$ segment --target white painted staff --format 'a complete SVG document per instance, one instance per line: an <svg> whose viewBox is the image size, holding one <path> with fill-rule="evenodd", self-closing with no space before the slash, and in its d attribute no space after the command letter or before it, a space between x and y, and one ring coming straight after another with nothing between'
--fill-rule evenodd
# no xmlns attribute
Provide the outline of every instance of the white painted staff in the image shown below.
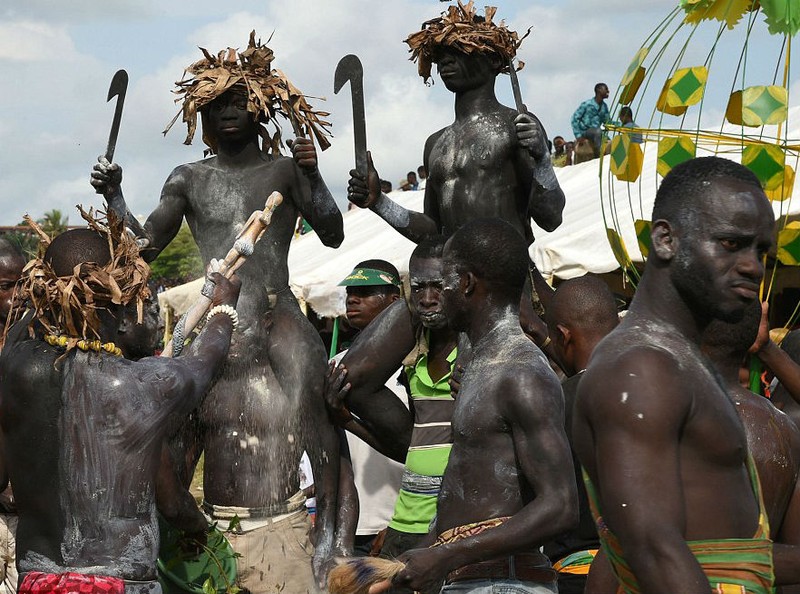
<svg viewBox="0 0 800 594"><path fill-rule="evenodd" d="M267 199L264 210L258 210L252 213L233 245L223 260L212 259L208 273L218 272L228 278L253 254L255 245L261 238L270 224L274 210L282 203L283 197L280 192L274 191ZM172 339L168 342L163 351L161 356L176 357L181 353L186 336L195 328L211 306L214 284L208 277L201 291L201 296L181 318L175 326Z"/></svg>

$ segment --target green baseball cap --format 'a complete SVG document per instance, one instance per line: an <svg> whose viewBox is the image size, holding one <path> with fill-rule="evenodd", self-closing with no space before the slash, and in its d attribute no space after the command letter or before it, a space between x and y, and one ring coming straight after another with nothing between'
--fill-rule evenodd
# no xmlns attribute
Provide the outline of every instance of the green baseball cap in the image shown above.
<svg viewBox="0 0 800 594"><path fill-rule="evenodd" d="M400 286L400 281L394 274L380 270L365 268L355 268L347 277L338 284L338 286L376 286L389 285Z"/></svg>

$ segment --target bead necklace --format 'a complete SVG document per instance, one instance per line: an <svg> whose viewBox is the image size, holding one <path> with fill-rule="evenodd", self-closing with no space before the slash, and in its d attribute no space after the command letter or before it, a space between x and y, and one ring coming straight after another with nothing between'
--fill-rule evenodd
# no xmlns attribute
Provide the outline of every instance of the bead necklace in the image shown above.
<svg viewBox="0 0 800 594"><path fill-rule="evenodd" d="M117 356L122 356L122 352L120 348L116 346L113 342L103 343L98 340L89 341L84 339L79 339L76 344L77 348L83 351L92 350L96 352L105 352ZM66 347L69 342L69 338L65 336L57 336L52 334L48 334L43 338L47 343L53 346Z"/></svg>

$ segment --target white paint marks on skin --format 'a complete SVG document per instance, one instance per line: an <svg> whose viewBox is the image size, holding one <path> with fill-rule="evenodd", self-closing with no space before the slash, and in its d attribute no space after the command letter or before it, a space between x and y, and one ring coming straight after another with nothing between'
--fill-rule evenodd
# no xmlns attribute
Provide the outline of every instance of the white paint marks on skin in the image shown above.
<svg viewBox="0 0 800 594"><path fill-rule="evenodd" d="M628 397L628 393L626 392L622 392L621 394L621 398L620 402L624 405L627 401Z"/></svg>
<svg viewBox="0 0 800 594"><path fill-rule="evenodd" d="M295 439L293 434L289 433L287 436L287 439L288 443L294 443Z"/></svg>
<svg viewBox="0 0 800 594"><path fill-rule="evenodd" d="M627 507L628 504L626 503L622 503L621 506L623 508Z"/></svg>
<svg viewBox="0 0 800 594"><path fill-rule="evenodd" d="M638 413L637 416L638 419L642 420L644 417L643 413Z"/></svg>
<svg viewBox="0 0 800 594"><path fill-rule="evenodd" d="M408 227L410 220L409 211L396 203L382 193L377 199L373 208L376 213L392 226L396 228L403 228Z"/></svg>
<svg viewBox="0 0 800 594"><path fill-rule="evenodd" d="M259 438L256 436L248 436L246 441L249 446L255 449L258 445L260 442Z"/></svg>
<svg viewBox="0 0 800 594"><path fill-rule="evenodd" d="M628 375L629 377L633 377L633 378L637 377L635 373L629 373Z"/></svg>

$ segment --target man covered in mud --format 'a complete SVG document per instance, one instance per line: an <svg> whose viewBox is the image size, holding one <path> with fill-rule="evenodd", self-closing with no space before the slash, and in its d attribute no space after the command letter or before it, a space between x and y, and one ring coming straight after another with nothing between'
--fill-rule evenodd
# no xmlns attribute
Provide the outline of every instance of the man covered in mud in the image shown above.
<svg viewBox="0 0 800 594"><path fill-rule="evenodd" d="M497 74L508 72L521 40L516 33L493 21L495 9L488 6L484 17L477 15L472 0L466 5L451 6L443 16L425 22L420 30L406 39L420 74L426 82L431 78L431 65L436 64L443 83L455 96L455 122L429 137L424 147L423 162L429 174L426 184L423 213L409 211L381 193L379 177L371 162L367 179L357 171L351 171L348 198L358 206L371 209L402 234L415 242L426 236L439 233L448 237L469 220L482 217L498 217L510 223L530 244L533 240L530 218L549 232L560 226L565 199L554 173L548 150L545 131L536 117L528 113L520 113L499 103L494 90Z"/></svg>
<svg viewBox="0 0 800 594"><path fill-rule="evenodd" d="M225 368L200 410L197 437L205 451L204 474L205 509L213 519L226 523L237 516L239 534L229 536L239 554L239 586L258 594L282 589L302 594L315 588L311 572L312 547L308 541L309 522L298 487L298 466L303 450L309 453L318 493L317 536L314 569L323 581L323 563L332 553L339 447L333 427L327 419L321 392L327 362L321 339L301 311L288 286L287 253L299 213L309 222L325 245L337 247L343 239L342 217L318 170L313 142L299 138L293 144L295 160L278 155L280 132L271 138L261 122L274 122L278 112L289 119L297 132L305 127L323 147L327 146L321 114L312 110L301 93L272 66L272 51L251 36L248 48L239 54L231 50L209 55L187 69L191 76L178 84L183 98L183 118L189 126L188 143L194 134L198 110L203 120L203 138L214 154L210 158L177 167L165 182L159 205L137 232L141 237L143 258L151 261L174 238L185 216L205 261L226 253L252 212L262 208L271 191L281 192L285 202L275 210L268 233L238 272L245 286L237 308L240 321ZM111 208L126 211L120 188L121 174L117 166L101 162L92 174L92 184L104 194ZM288 542L278 545L278 535Z"/></svg>
<svg viewBox="0 0 800 594"><path fill-rule="evenodd" d="M763 273L762 259L772 244L774 214L756 176L742 165L715 156L690 160L675 167L662 181L653 207L652 249L632 304L621 324L598 345L579 388L573 427L574 444L586 474L587 489L603 547L624 592L708 592L724 590L726 585L744 587L747 592L771 592L774 574L784 570L782 558L772 550L755 464L748 454L747 439L731 395L699 348L702 334L713 320L740 321L746 308L756 300Z"/></svg>
<svg viewBox="0 0 800 594"><path fill-rule="evenodd" d="M577 498L568 442L564 430L564 404L559 382L540 350L524 335L519 324L519 304L528 269L527 243L511 225L498 219L478 219L463 226L445 245L443 303L448 326L467 335L471 349L457 396L452 421L454 442L443 478L431 533L437 537L433 548L414 549L398 558L406 564L392 582L421 591L445 580L444 592L557 592L555 572L539 546L577 521ZM504 250L492 249L501 244Z"/></svg>
<svg viewBox="0 0 800 594"><path fill-rule="evenodd" d="M0 361L0 427L19 512L17 552L21 594L54 593L158 594L162 591L157 581L158 525L155 510L155 485L164 439L173 419L186 415L201 399L226 357L234 324L239 284L214 274L212 304L204 330L181 359L149 357L158 338L158 317L155 309L146 307L148 268L120 220L99 221L88 215L89 228L66 231L48 244L44 257L27 270L19 294L28 301L18 303L11 317L18 322L11 328Z"/></svg>

